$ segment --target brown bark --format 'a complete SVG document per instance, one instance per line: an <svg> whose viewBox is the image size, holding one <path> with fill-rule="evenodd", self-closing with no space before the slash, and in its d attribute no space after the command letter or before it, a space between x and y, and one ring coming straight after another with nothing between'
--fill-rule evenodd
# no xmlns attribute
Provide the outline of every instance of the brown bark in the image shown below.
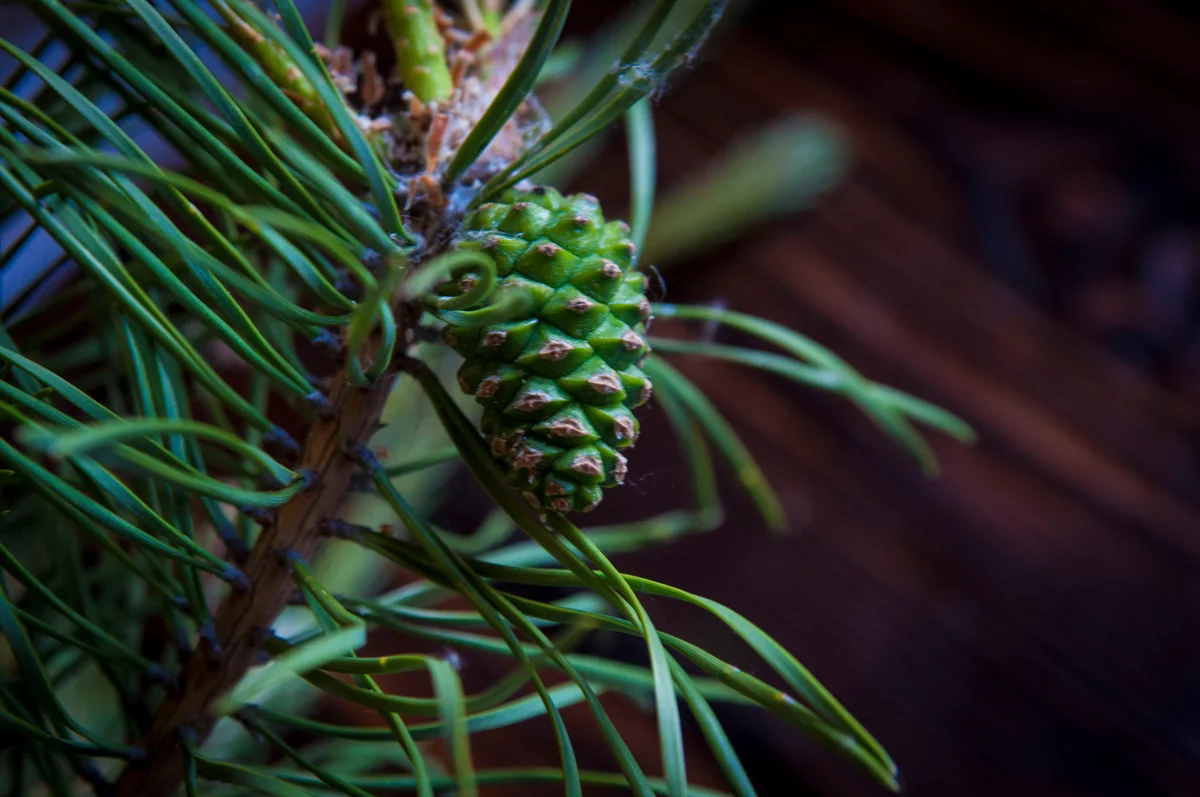
<svg viewBox="0 0 1200 797"><path fill-rule="evenodd" d="M206 643L189 660L180 678L180 688L160 706L141 745L148 751L147 764L128 764L115 784L115 797L157 797L170 794L182 783L183 759L178 732L187 727L203 741L217 719L210 713L214 702L238 682L254 663L260 650L256 645L260 630L269 629L292 595L293 581L284 555L290 551L310 559L319 545L322 521L335 518L350 488L355 465L345 452L350 445L367 442L376 429L395 375L391 374L365 389L346 382L343 372L330 398L333 410L326 419L318 419L307 436L298 466L317 476L314 484L280 509L275 522L264 528L243 569L251 585L248 591L231 593L218 610L214 622L219 654Z"/></svg>

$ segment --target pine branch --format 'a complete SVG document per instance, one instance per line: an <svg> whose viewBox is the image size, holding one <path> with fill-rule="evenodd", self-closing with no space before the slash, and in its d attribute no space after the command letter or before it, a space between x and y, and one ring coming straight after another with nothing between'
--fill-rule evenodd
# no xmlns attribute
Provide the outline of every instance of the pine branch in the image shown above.
<svg viewBox="0 0 1200 797"><path fill-rule="evenodd" d="M705 355L756 368L845 397L931 469L920 426L968 439L971 431L953 415L868 379L811 339L740 312L650 302L642 243L666 255L778 211L799 195L789 179L826 150L764 179L797 139L773 134L654 213L656 151L649 104L720 21L725 0L654 0L611 52L620 59L553 125L528 94L549 73L571 1L464 3L465 19L430 0L385 1L403 91L392 91L375 70L375 55L335 46L340 20L327 25L327 50L314 44L293 0L275 0L276 17L248 0L83 2L28 0L73 53L59 69L0 40L39 89L28 99L0 87L0 225L28 225L76 265L80 281L0 333L0 530L20 529L0 539L0 627L17 668L0 678L0 727L15 736L13 778L0 770L4 793L66 795L83 783L114 797L203 793L202 781L297 797L309 787L363 797L367 787L476 795L481 784L549 780L578 797L586 784L625 785L638 796L702 794L688 784L683 711L689 712L738 797L755 795L714 703L765 709L895 789L895 767L885 751L795 659L742 616L694 594L621 573L607 557L713 528L723 520L714 460L724 459L772 529L784 527L786 512L731 423L664 355ZM580 529L567 516L592 510L627 474L641 406L655 394L677 434L693 485L689 506L615 527ZM633 226L604 216L597 198L525 182L624 116L629 124ZM397 479L457 458L493 505L476 532L434 526ZM654 624L641 594L696 605L718 618L782 680L784 692ZM562 769L475 772L469 734L538 717L551 723ZM418 653L358 657L373 627L514 660L515 668L476 694L465 693L452 660ZM302 680L334 698L377 711L382 727L346 728L250 704L263 691ZM597 696L618 689L655 707L664 780L650 779ZM581 771L560 708L585 703L622 774ZM649 668L609 661L573 650L593 629L636 636L647 645ZM226 715L298 768L248 765L249 748L222 749L214 727ZM351 555L356 588L345 599L309 565L329 535ZM357 740L387 741L412 774L360 776L385 760L341 755ZM141 122L186 161L186 175L167 169L129 133L127 118ZM648 338L654 313L707 325L704 341ZM428 674L434 697L389 693L373 676L415 670ZM388 595L362 589L363 570L402 566L414 581ZM306 405L316 416L299 445L275 425L273 409ZM387 407L390 443L404 446L406 460L386 469L369 447ZM325 397L297 340L340 363ZM372 491L386 509L369 519L343 514L352 491ZM722 325L747 333L781 353L722 344L711 339ZM444 739L454 779L442 778L417 741ZM97 723L75 696L100 692L119 707ZM573 590L552 604L509 590L512 584ZM19 266L30 232L0 250L0 272ZM465 397L451 398L441 364L455 364ZM111 786L91 758L126 761ZM233 382L213 352L235 359L250 383ZM239 88L208 68L205 53L222 58ZM214 615L205 593L230 586ZM568 683L548 687L542 671L553 667ZM469 419L459 401L482 406L481 423ZM65 689L81 673L100 689ZM438 608L456 595L470 610ZM210 550L218 538L236 566ZM249 550L251 517L263 527ZM287 447L288 464L265 450Z"/></svg>
<svg viewBox="0 0 1200 797"><path fill-rule="evenodd" d="M181 735L185 731L201 744L218 718L211 712L216 702L227 693L266 652L259 644L270 637L270 629L292 595L294 584L288 557L292 553L306 560L312 559L322 539L324 523L338 518L358 468L347 452L356 445L365 445L377 430L385 403L395 381L395 372L390 370L368 387L354 385L346 366L335 377L328 407L315 421L303 445L297 468L311 476L312 483L305 491L284 506L262 530L243 568L251 588L230 593L215 615L213 641L206 640L190 659L179 677L179 688L162 703L140 745L147 751L146 764L131 762L125 767L115 785L114 797L169 794L183 781L184 759ZM413 329L416 318L408 312L401 329Z"/></svg>

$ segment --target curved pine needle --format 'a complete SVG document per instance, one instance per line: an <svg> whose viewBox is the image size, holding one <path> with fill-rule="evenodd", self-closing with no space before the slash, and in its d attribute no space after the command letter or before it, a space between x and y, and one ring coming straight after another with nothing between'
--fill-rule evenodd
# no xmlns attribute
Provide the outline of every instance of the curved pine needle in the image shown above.
<svg viewBox="0 0 1200 797"><path fill-rule="evenodd" d="M546 688L529 658L516 638L508 623L531 633L546 653L553 658L557 652L552 643L523 617L501 604L497 605L482 581L463 578L458 582L463 593L488 620L493 629L503 638L505 644L527 672L551 720L566 774L566 791L569 797L581 797L574 752L565 726ZM465 575L464 571L458 570L459 557L443 544L431 530L427 530L411 512L407 505L377 465L370 470L377 487L411 531L415 533L427 550L436 555L444 565ZM591 707L598 717L606 719L592 691L568 666L565 672L579 685ZM633 772L639 772L633 763Z"/></svg>
<svg viewBox="0 0 1200 797"><path fill-rule="evenodd" d="M366 643L366 629L361 624L321 636L302 645L292 647L266 664L249 672L224 696L216 704L216 711L221 714L232 714L254 700L257 696L297 674L316 669L332 659L359 648Z"/></svg>
<svg viewBox="0 0 1200 797"><path fill-rule="evenodd" d="M349 797L373 797L370 793L311 761L286 742L266 725L256 720L254 712L248 711L239 715L238 720L251 732L259 735L299 767L307 771L320 780L323 785Z"/></svg>
<svg viewBox="0 0 1200 797"><path fill-rule="evenodd" d="M93 449L107 446L122 441L171 434L216 442L259 465L264 472L282 484L289 484L299 476L280 464L260 449L245 442L225 429L190 420L172 420L160 418L142 418L91 426L59 433L27 426L22 429L20 437L24 442L37 447L47 455L56 458L66 458L87 454Z"/></svg>
<svg viewBox="0 0 1200 797"><path fill-rule="evenodd" d="M570 542L606 569L607 579L599 579L547 528L533 519L504 482L482 440L442 387L433 373L425 367L418 367L416 376L473 473L495 502L505 510L519 527L587 582L592 589L629 613L632 621L640 628L648 646L656 677L655 691L662 742L663 762L673 796L686 792L686 777L684 767L680 721L667 667L667 655L648 615L603 554L565 520L558 520L555 530L568 534ZM645 791L645 778L635 763L622 761L622 767L640 793ZM628 749L618 735L613 734L614 752L619 751L622 759L628 754ZM597 718L605 716L596 704Z"/></svg>
<svg viewBox="0 0 1200 797"><path fill-rule="evenodd" d="M658 385L666 385L733 468L736 479L750 497L770 529L783 532L787 524L786 514L776 494L751 454L734 430L705 395L692 383L660 357L652 356L645 364L644 369Z"/></svg>
<svg viewBox="0 0 1200 797"><path fill-rule="evenodd" d="M486 301L495 288L497 273L495 261L481 252L463 250L448 252L425 264L408 279L404 285L405 291L409 296L422 297L435 308L446 310L459 310L476 306ZM471 276L471 285L460 294L452 297L436 297L428 294L434 287L456 275Z"/></svg>
<svg viewBox="0 0 1200 797"><path fill-rule="evenodd" d="M630 237L639 253L643 250L651 219L651 213L654 205L656 178L656 147L651 103L648 99L642 99L626 111L625 116L631 175L631 195L629 221L631 232Z"/></svg>
<svg viewBox="0 0 1200 797"><path fill-rule="evenodd" d="M477 783L482 786L544 783L561 784L570 777L561 770L546 768L511 768L507 769L480 770L476 774ZM362 787L389 790L411 790L415 781L411 776L397 775L368 775L349 779L353 783ZM580 782L589 786L628 790L628 784L621 774L583 770L578 773ZM273 770L274 777L296 784L319 787L322 781L312 776L281 770ZM726 792L689 785L687 797L731 797ZM663 779L651 778L647 780L648 795L669 795L669 785ZM443 776L435 776L432 781L438 789L452 789L455 783L453 779Z"/></svg>
<svg viewBox="0 0 1200 797"><path fill-rule="evenodd" d="M271 513L317 481L295 464L296 444L268 421L281 401L299 410L328 373L362 387L397 369L402 408L389 407L385 422L418 423L410 397L426 396L453 447L432 451L416 438L400 464L384 470L362 439L346 451L368 478L352 484L381 500L337 527L344 553L405 568L417 581L383 595L337 595L294 553L285 553L284 587L298 596L275 625L282 637L261 641L271 656L215 705L285 759L279 766L250 766L243 736L232 754L216 755L222 730L206 742L184 727L179 781L188 796L213 790L280 796L410 790L424 797L449 790L470 797L493 784L549 783L576 797L587 787L617 787L642 797L716 794L687 784L681 700L739 797L755 792L712 706L718 703L769 710L894 788L894 768L884 751L792 656L739 614L690 593L622 573L608 558L715 526L722 519L710 444L727 460L771 524L781 523L783 510L747 451L705 396L656 355L645 364L690 468L691 498L679 510L617 526L582 530L561 515L537 516L516 496L477 430L431 369L404 355L429 351L412 332L430 331L429 317L450 325L485 326L529 313L529 295L501 287L491 257L447 250L460 210L572 153L624 115L630 139L632 238L647 242L656 182L650 100L721 18L724 0L654 0L614 65L578 104L485 185L448 193L444 226L417 207L419 229L437 234L419 242L400 209L406 180L384 152L386 140L335 83L293 0L274 0L275 15L250 0L212 0L216 16L188 0L131 0L123 10L90 0L34 0L46 24L74 48L61 65L1 42L35 90L0 88L0 222L17 243L0 249L0 270L21 266L29 250L46 245L81 275L77 291L41 303L16 331L24 352L0 328L0 423L17 431L1 438L0 624L27 696L0 682L0 733L27 739L11 760L54 797L69 795L71 772L88 777L90 757L136 758L142 751L92 740L76 705L54 693L77 678L96 679L106 699L117 698L133 739L144 690L215 634L214 590L261 588L212 551L218 537L237 562ZM804 337L734 314L662 304L658 313L740 327L783 348L783 355L704 343L654 341L660 352L718 356L847 396L911 448L910 423L966 434L962 421L915 398L871 382ZM571 3L522 1L503 24L536 24L530 45L442 173L446 185L463 180L545 71ZM392 479L460 458L498 508L476 531L439 528L417 513ZM685 602L716 617L770 668L783 690L656 626L647 609L654 598ZM476 770L469 735L543 717L554 733L562 769ZM444 68L449 49L488 58L486 37L503 31L499 0L464 6L479 39L468 44L422 1L396 0L391 7L422 11L406 54ZM454 655L357 655L371 629L386 629L443 649L509 657L511 669L479 692L465 693ZM654 708L664 779L649 778L598 697L619 690ZM304 683L380 714L377 728L348 728L256 706ZM620 772L581 771L561 711L587 705ZM649 667L612 661L575 650L592 629L634 636L646 645ZM376 676L427 671L433 694L384 691ZM399 519L404 531L393 537L350 523L375 523L381 509ZM421 741L444 740L446 772L424 759ZM157 166L158 146L175 149L189 177ZM163 620L172 636L163 651L140 638ZM444 98L450 75L439 70L425 87ZM79 327L98 322L107 335L75 341ZM204 63L212 55L232 68L218 73ZM108 630L118 614L131 630ZM525 537L504 545L515 527Z"/></svg>
<svg viewBox="0 0 1200 797"><path fill-rule="evenodd" d="M852 387L839 370L806 365L800 361L769 352L728 345L652 337L650 341L655 351L661 353L708 356L775 373L802 384L842 395ZM891 407L915 421L949 435L961 443L973 443L977 435L966 422L948 411L902 391L874 382L867 382L861 387L866 396L882 405Z"/></svg>
<svg viewBox="0 0 1200 797"><path fill-rule="evenodd" d="M447 167L443 179L448 184L453 183L476 161L526 98L536 82L560 35L571 5L570 0L550 0L528 45L516 66L480 119L468 134Z"/></svg>
<svg viewBox="0 0 1200 797"><path fill-rule="evenodd" d="M389 478L395 478L459 459L458 449L452 446L447 446L424 455L388 466L385 472Z"/></svg>
<svg viewBox="0 0 1200 797"><path fill-rule="evenodd" d="M660 317L677 318L712 322L733 327L780 347L803 362L838 374L842 382L842 392L914 457L928 476L936 475L937 463L928 445L912 427L901 408L908 409L914 406L911 402L889 402L890 394L881 394L869 388L870 383L840 358L810 339L781 325L743 313L717 308L661 303L655 306L655 311ZM944 418L958 434L965 434L965 424ZM927 410L919 410L923 420L936 417Z"/></svg>
<svg viewBox="0 0 1200 797"><path fill-rule="evenodd" d="M651 58L625 63L605 77L598 86L611 86L616 90L603 92L604 99L590 97L579 104L576 111L557 124L510 166L490 180L474 201L477 205L562 158L597 135L618 119L638 101L655 93L674 69L687 62L722 16L726 0L707 0L684 29L658 53Z"/></svg>
<svg viewBox="0 0 1200 797"><path fill-rule="evenodd" d="M276 4L291 35L285 35L257 8L243 0L227 0L243 18L250 19L260 33L284 49L295 65L313 85L366 175L371 194L385 230L406 245L418 243L403 223L394 194L395 184L343 102L341 95L316 55L312 41L293 3L288 0L280 0ZM296 43L303 42L303 48Z"/></svg>
<svg viewBox="0 0 1200 797"><path fill-rule="evenodd" d="M688 412L684 403L677 394L671 380L656 385L655 397L663 408L680 442L683 456L691 475L694 512L689 518L688 530L706 531L718 527L723 521L724 513L720 501L711 454L696 418Z"/></svg>
<svg viewBox="0 0 1200 797"><path fill-rule="evenodd" d="M472 734L490 730L505 728L528 720L545 716L545 707L539 695L528 695L497 706L468 714L466 718L467 729ZM269 721L323 736L362 741L382 741L390 738L390 728L373 728L360 725L342 726L262 709L255 712ZM548 688L553 703L559 710L583 701L583 694L575 684L567 683ZM409 729L416 741L426 741L443 737L446 732L444 722L412 724ZM598 695L603 693L602 688L594 687Z"/></svg>

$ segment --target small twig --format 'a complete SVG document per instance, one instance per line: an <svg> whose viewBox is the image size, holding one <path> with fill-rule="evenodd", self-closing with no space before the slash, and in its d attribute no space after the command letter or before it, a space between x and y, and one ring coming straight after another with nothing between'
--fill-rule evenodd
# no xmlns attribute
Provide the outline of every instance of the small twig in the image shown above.
<svg viewBox="0 0 1200 797"><path fill-rule="evenodd" d="M204 656L190 656L179 679L180 688L162 703L141 743L148 756L146 763L129 762L115 784L114 797L170 794L181 783L184 769L183 748L177 743L184 730L200 744L215 724L210 708L260 660L262 629L270 628L295 592L288 564L277 555L284 550L310 560L325 535L325 519L337 517L358 469L345 450L365 445L376 430L394 379L394 371L363 388L351 384L344 368L335 380L331 395L316 394L320 410L299 455L299 471L307 473L311 485L271 515L254 545L244 566L247 590L231 592L217 612L210 632L201 633L213 650L223 653L215 662ZM401 308L397 320L403 332L416 323L417 316ZM409 360L402 354L396 364Z"/></svg>

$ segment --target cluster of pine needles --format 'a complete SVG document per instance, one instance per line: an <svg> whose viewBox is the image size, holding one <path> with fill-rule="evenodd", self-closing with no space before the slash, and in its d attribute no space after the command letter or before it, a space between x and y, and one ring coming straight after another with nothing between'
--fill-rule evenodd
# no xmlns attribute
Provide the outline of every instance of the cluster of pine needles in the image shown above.
<svg viewBox="0 0 1200 797"><path fill-rule="evenodd" d="M780 325L735 310L657 302L652 313L718 332L688 339L653 336L644 369L687 462L692 500L674 511L613 527L580 529L569 516L536 514L513 492L479 432L475 405L445 389L458 360L436 337L452 308L435 289L451 273L485 281L487 264L452 251L462 214L514 186L565 181L615 123L628 132L631 235L645 270L733 236L760 217L794 208L832 181L839 152L829 130L793 119L764 133L656 204L652 101L723 17L720 0L654 0L586 46L560 40L570 0L468 1L437 9L427 0L384 0L381 10L393 52L351 54L339 46L343 4L333 3L323 45L316 44L292 0L274 0L269 10L244 0L27 0L45 34L27 49L0 40L15 65L0 88L0 474L0 790L5 795L364 795L396 793L477 795L490 784L547 783L571 796L600 785L647 795L719 794L688 784L684 727L698 728L735 795L756 793L720 721L723 706L757 707L842 755L884 785L897 787L892 759L796 659L740 613L697 595L620 571L609 558L722 524L715 463L723 460L772 528L786 524L781 504L730 423L669 359L676 355L718 358L847 398L930 470L934 461L917 425L969 439L970 430L946 411L867 379L816 342ZM688 603L718 619L762 661L756 676L655 625L642 597ZM472 765L472 735L537 720L553 728L559 767L480 769ZM476 530L436 526L439 487L455 468L467 468L494 510ZM638 697L656 716L662 760L640 762L605 713L605 692ZM583 703L612 751L611 771L581 770L562 711ZM645 641L645 667L578 651L591 633L631 635ZM508 673L479 692L465 692L457 660L477 655L510 660ZM378 725L342 725L313 718L333 700L377 713ZM397 672L427 678L428 697L385 690ZM368 640L405 647L392 656L363 653ZM726 327L762 349L717 342ZM473 312L500 312L480 290ZM609 499L637 507L634 491Z"/></svg>

